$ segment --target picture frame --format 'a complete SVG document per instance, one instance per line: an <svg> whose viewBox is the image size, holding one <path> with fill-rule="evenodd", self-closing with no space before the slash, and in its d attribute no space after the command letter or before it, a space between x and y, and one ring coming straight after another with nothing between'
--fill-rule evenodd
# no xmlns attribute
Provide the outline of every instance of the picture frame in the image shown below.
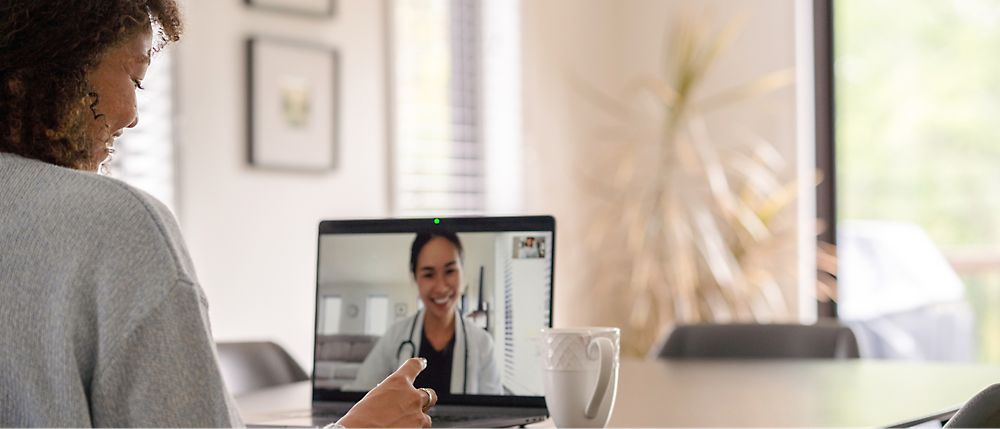
<svg viewBox="0 0 1000 429"><path fill-rule="evenodd" d="M338 163L339 105L339 57L336 49L311 44L270 38L254 37L247 40L248 100L248 162L255 167L282 170L305 171L325 171L335 169Z"/></svg>
<svg viewBox="0 0 1000 429"><path fill-rule="evenodd" d="M336 0L245 0L246 4L251 7L307 16L318 17L332 17L335 13Z"/></svg>

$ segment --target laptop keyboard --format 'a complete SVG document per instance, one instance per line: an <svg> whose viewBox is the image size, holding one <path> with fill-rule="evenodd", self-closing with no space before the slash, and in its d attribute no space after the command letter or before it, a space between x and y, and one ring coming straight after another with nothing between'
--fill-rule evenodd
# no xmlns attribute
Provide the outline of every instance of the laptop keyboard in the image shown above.
<svg viewBox="0 0 1000 429"><path fill-rule="evenodd" d="M503 415L493 415L467 414L454 414L450 413L446 414L438 414L433 413L429 414L434 422L449 423L455 423L476 420L484 420L507 417Z"/></svg>
<svg viewBox="0 0 1000 429"><path fill-rule="evenodd" d="M494 415L474 414L436 413L432 412L428 413L434 421L445 422L459 422L475 420L483 420L487 419L508 417L510 415L500 414ZM325 410L321 409L312 410L311 416L315 418L339 418L344 414L342 411L329 409Z"/></svg>
<svg viewBox="0 0 1000 429"><path fill-rule="evenodd" d="M332 419L341 417L346 413L342 411L334 409L314 409L311 416L314 418L327 418Z"/></svg>

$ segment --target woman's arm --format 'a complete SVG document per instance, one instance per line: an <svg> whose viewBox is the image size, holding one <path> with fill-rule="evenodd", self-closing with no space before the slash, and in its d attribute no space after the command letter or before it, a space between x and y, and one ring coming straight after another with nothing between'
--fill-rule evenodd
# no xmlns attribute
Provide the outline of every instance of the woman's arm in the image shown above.
<svg viewBox="0 0 1000 429"><path fill-rule="evenodd" d="M233 400L225 385L215 357L214 344L208 326L208 315L203 294L197 285L181 279L152 311L136 323L135 328L109 351L109 355L98 363L89 394L93 427L241 427L243 423Z"/></svg>

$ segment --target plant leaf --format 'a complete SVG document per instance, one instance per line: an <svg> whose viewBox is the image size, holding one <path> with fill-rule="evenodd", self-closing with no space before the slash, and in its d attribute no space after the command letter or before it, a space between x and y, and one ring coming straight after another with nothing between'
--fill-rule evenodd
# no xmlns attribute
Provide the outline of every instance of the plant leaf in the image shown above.
<svg viewBox="0 0 1000 429"><path fill-rule="evenodd" d="M796 79L795 67L791 67L774 72L758 79L742 85L738 87L707 98L694 104L695 108L705 111L711 111L741 101L752 98L761 96L768 93L785 87L794 83Z"/></svg>

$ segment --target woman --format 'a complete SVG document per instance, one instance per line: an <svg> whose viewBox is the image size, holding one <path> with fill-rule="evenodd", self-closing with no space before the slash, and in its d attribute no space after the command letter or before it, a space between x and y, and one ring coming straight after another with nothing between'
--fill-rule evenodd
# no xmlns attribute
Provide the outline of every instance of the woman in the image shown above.
<svg viewBox="0 0 1000 429"><path fill-rule="evenodd" d="M108 160L115 138L137 123L135 92L140 87L152 53L181 37L181 24L175 0L0 0L0 351L0 426L152 426L223 427L243 424L221 377L207 318L207 305L174 218L159 201L128 185L94 173ZM433 392L414 389L411 383L425 364L414 358L367 396L339 422L345 426L430 426L430 419L423 412L437 400Z"/></svg>
<svg viewBox="0 0 1000 429"><path fill-rule="evenodd" d="M424 308L411 317L395 323L378 341L359 369L358 377L350 390L369 390L404 360L418 356L428 359L429 369L419 375L413 385L453 394L473 394L498 395L502 393L491 335L460 315L457 305L464 291L463 249L457 234L449 232L418 233L411 247L409 268L417 287Z"/></svg>

